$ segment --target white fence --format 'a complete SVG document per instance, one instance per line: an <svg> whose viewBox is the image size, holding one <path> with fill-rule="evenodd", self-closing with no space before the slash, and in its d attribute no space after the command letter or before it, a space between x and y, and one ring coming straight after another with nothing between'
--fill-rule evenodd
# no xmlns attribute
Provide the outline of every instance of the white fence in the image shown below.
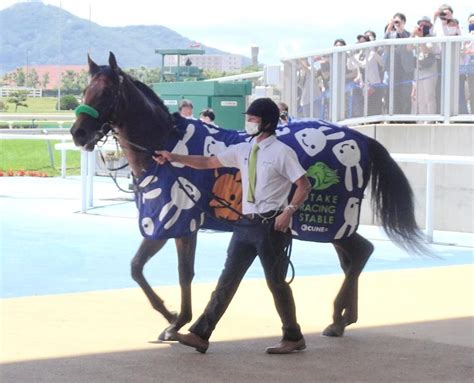
<svg viewBox="0 0 474 383"><path fill-rule="evenodd" d="M433 243L434 221L434 217L433 213L436 209L434 202L435 184L433 174L433 166L437 164L450 164L459 166L474 165L474 157L470 156L448 156L421 154L405 154L397 153L391 155L397 162L416 163L426 164L426 208L425 231L429 242ZM93 186L93 180L96 170L96 152L91 152L81 151L81 212L87 213L88 209L94 207ZM63 173L65 176L65 159L67 150L80 150L73 143L64 141L69 141L72 137L55 136L56 139L62 139L63 143L54 145L57 150L61 150L63 159L62 164ZM29 135L0 135L0 139L10 138L11 139L19 138L24 139L32 139ZM42 136L36 136L36 139L50 139L54 136ZM116 147L113 145L103 150L116 150Z"/></svg>
<svg viewBox="0 0 474 383"><path fill-rule="evenodd" d="M42 97L42 89L29 87L0 87L0 97L7 97L11 96L14 92L24 91L27 92L27 96L35 98L36 97Z"/></svg>

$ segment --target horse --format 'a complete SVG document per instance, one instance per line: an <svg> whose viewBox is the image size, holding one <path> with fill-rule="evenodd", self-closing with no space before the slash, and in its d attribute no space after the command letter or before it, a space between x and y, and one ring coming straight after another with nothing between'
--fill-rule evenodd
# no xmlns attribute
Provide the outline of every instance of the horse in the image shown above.
<svg viewBox="0 0 474 383"><path fill-rule="evenodd" d="M141 288L154 309L170 323L159 335L159 340L176 340L176 331L192 320L191 286L194 275L194 265L198 228L206 226L207 219L202 211L195 211L194 207L202 200L209 209L222 199L211 193L220 190L232 201L231 210L238 209L241 197L239 174L231 171L220 175L210 171L199 171L181 166L159 166L152 157L155 150L162 149L183 153L194 154L187 144L201 134L208 155L212 155L212 148L224 147L250 138L245 133L222 129L170 113L164 103L152 89L124 72L118 65L114 54L110 52L108 65L99 66L88 56L90 82L84 91L83 102L76 110L76 120L70 131L76 145L91 152L97 143L110 133L115 136L128 161L136 188L136 201L139 208L147 206L148 202L163 197L165 202L159 207L149 207L149 211L140 215L139 224L143 239L131 262L131 275ZM296 218L300 226L292 229L294 238L333 243L344 275L344 280L334 301L332 321L323 331L324 336L342 337L346 327L358 320L358 279L374 248L373 244L357 232L361 202L370 178L372 204L377 217L390 239L401 248L418 253L426 252L424 237L415 220L413 192L404 173L380 143L354 130L319 120L313 120L277 129L278 138L289 144L303 149L298 157L307 170L315 192L311 198L316 201L301 208ZM181 304L179 313L169 311L164 302L149 284L143 274L144 266L169 240L174 238L177 252ZM239 216L223 213L222 205L215 209L217 217L238 221ZM196 185L204 179L212 179L210 190L199 189ZM328 227L334 226L337 215L343 222L328 234ZM232 181L233 189L223 186L224 177ZM325 206L328 211L326 215L313 212ZM324 153L333 158L328 162L319 160ZM338 186L339 190L328 197L327 191ZM179 223L185 222L184 229L178 230ZM223 135L222 142L215 138ZM204 198L205 193L212 195Z"/></svg>

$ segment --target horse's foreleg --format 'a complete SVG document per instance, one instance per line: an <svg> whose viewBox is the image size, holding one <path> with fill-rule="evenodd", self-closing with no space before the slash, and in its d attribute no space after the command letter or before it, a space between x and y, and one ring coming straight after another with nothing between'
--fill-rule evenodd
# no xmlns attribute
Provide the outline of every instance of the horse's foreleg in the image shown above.
<svg viewBox="0 0 474 383"><path fill-rule="evenodd" d="M194 268L197 236L197 232L192 235L187 237L178 238L175 240L178 256L179 281L181 289L181 309L176 324L176 329L179 330L182 326L191 321L192 317L191 286L192 281L194 277Z"/></svg>
<svg viewBox="0 0 474 383"><path fill-rule="evenodd" d="M192 317L191 285L194 275L194 265L197 237L197 232L192 235L175 239L178 256L179 281L181 290L181 309L176 321L169 326L160 334L159 339L162 340L176 340L176 332L183 326L191 321Z"/></svg>
<svg viewBox="0 0 474 383"><path fill-rule="evenodd" d="M323 335L339 337L343 335L346 326L356 322L358 318L358 279L363 269L373 250L373 245L366 239L356 233L350 237L345 239L334 241L334 245L340 261L341 266L345 274L345 278L338 294L334 302L333 323L324 330Z"/></svg>
<svg viewBox="0 0 474 383"><path fill-rule="evenodd" d="M163 247L167 240L155 240L143 239L141 244L131 263L131 271L132 277L140 286L149 300L153 308L162 314L166 319L170 323L174 322L177 317L176 313L172 313L165 307L164 302L153 290L146 280L143 273L143 269L146 263Z"/></svg>

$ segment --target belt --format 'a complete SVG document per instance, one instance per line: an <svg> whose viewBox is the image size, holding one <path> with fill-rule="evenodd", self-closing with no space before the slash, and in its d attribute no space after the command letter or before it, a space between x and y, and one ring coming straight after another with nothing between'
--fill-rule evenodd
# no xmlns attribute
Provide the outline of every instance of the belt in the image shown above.
<svg viewBox="0 0 474 383"><path fill-rule="evenodd" d="M243 215L249 220L267 221L274 218L281 213L281 210L274 210L263 213L254 213Z"/></svg>

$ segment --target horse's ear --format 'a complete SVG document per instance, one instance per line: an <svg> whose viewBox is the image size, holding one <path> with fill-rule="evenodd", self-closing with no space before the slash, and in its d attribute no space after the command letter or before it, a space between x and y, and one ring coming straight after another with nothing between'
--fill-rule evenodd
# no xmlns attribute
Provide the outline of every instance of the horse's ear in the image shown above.
<svg viewBox="0 0 474 383"><path fill-rule="evenodd" d="M100 68L99 67L90 57L88 53L89 74L93 75L98 72Z"/></svg>
<svg viewBox="0 0 474 383"><path fill-rule="evenodd" d="M115 56L112 52L109 52L109 65L113 71L118 72L119 70Z"/></svg>

